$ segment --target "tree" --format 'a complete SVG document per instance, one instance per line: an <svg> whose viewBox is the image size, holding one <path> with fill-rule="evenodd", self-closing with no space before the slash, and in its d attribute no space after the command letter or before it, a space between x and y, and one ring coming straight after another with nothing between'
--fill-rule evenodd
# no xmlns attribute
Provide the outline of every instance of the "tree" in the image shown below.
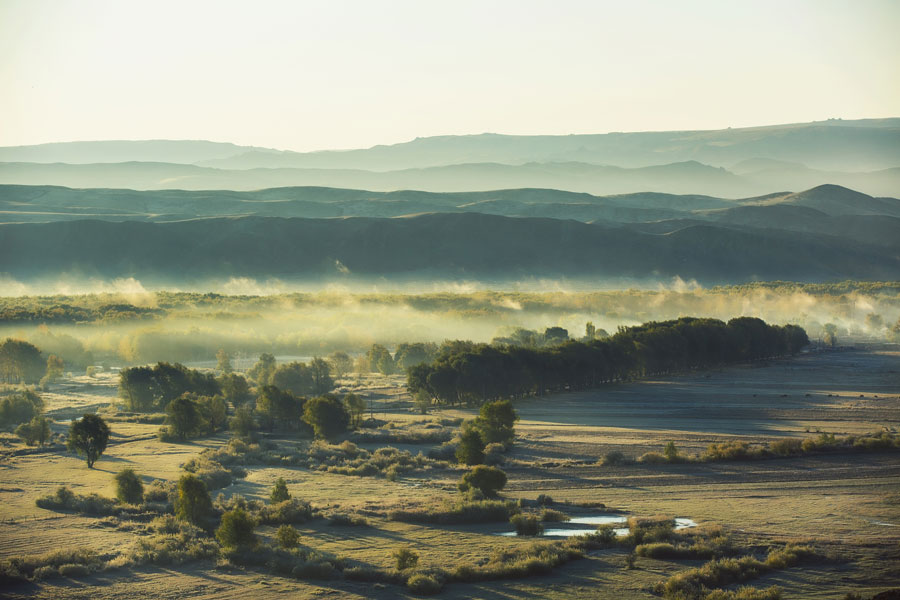
<svg viewBox="0 0 900 600"><path fill-rule="evenodd" d="M201 427L203 423L203 419L197 404L189 395L184 395L171 401L166 407L166 423L171 434L178 439L185 440L194 435Z"/></svg>
<svg viewBox="0 0 900 600"><path fill-rule="evenodd" d="M291 499L291 495L288 491L285 480L281 477L279 477L274 486L270 495L270 504L277 504Z"/></svg>
<svg viewBox="0 0 900 600"><path fill-rule="evenodd" d="M279 546L280 547L288 550L297 547L299 544L300 536L296 529L293 526L286 524L280 526L276 532L275 538Z"/></svg>
<svg viewBox="0 0 900 600"><path fill-rule="evenodd" d="M42 415L38 415L32 418L30 422L22 424L16 428L15 432L26 444L31 445L37 444L42 446L50 438L50 420L46 417Z"/></svg>
<svg viewBox="0 0 900 600"><path fill-rule="evenodd" d="M588 321L585 327L585 338L589 341L595 339L596 328L592 322Z"/></svg>
<svg viewBox="0 0 900 600"><path fill-rule="evenodd" d="M410 548L399 548L392 553L396 561L396 568L401 571L413 568L418 564L419 555Z"/></svg>
<svg viewBox="0 0 900 600"><path fill-rule="evenodd" d="M126 468L115 475L116 491L116 496L119 501L123 503L136 505L142 503L144 490L142 481L132 468Z"/></svg>
<svg viewBox="0 0 900 600"><path fill-rule="evenodd" d="M256 402L256 409L261 418L262 426L270 430L278 423L286 427L295 429L299 426L302 416L305 399L296 396L290 392L271 385L267 385L260 388L259 395Z"/></svg>
<svg viewBox="0 0 900 600"><path fill-rule="evenodd" d="M40 385L44 386L55 381L62 376L64 369L64 363L62 359L55 355L51 354L48 358L46 364L46 372L40 381Z"/></svg>
<svg viewBox="0 0 900 600"><path fill-rule="evenodd" d="M326 395L307 400L303 415L304 421L312 427L317 438L331 439L347 430L350 418L344 403L332 395Z"/></svg>
<svg viewBox="0 0 900 600"><path fill-rule="evenodd" d="M234 416L229 421L229 427L235 436L242 439L251 439L256 428L256 423L253 417L251 409L245 406L237 409Z"/></svg>
<svg viewBox="0 0 900 600"><path fill-rule="evenodd" d="M217 363L216 370L220 371L224 374L228 374L233 372L233 368L231 363L229 354L223 349L219 349L216 354Z"/></svg>
<svg viewBox="0 0 900 600"><path fill-rule="evenodd" d="M365 356L369 372L379 372L385 374L390 374L394 372L394 361L389 351L382 345L378 344L375 344L367 351Z"/></svg>
<svg viewBox="0 0 900 600"><path fill-rule="evenodd" d="M824 327L825 334L823 340L826 345L833 348L837 345L837 326L831 323L826 323Z"/></svg>
<svg viewBox="0 0 900 600"><path fill-rule="evenodd" d="M679 459L679 453L674 441L670 441L665 445L663 453L666 458L670 462L677 462Z"/></svg>
<svg viewBox="0 0 900 600"><path fill-rule="evenodd" d="M313 385L311 393L315 395L320 395L331 391L334 387L334 381L330 374L330 365L324 360L315 356L310 362L309 367Z"/></svg>
<svg viewBox="0 0 900 600"><path fill-rule="evenodd" d="M251 548L256 546L257 542L256 536L253 532L256 522L246 511L241 508L237 508L223 514L219 528L216 530L215 535L220 544L226 548Z"/></svg>
<svg viewBox="0 0 900 600"><path fill-rule="evenodd" d="M485 444L481 432L474 421L467 421L460 427L460 437L456 452L456 458L460 464L469 465L476 465L481 464L484 460L484 452Z"/></svg>
<svg viewBox="0 0 900 600"><path fill-rule="evenodd" d="M437 354L437 345L433 343L402 343L398 345L394 355L394 363L401 371L405 371L411 367L419 364L432 362Z"/></svg>
<svg viewBox="0 0 900 600"><path fill-rule="evenodd" d="M212 503L205 483L193 474L184 474L179 480L177 487L177 495L175 503L176 516L181 519L186 520L197 525L202 525L212 511Z"/></svg>
<svg viewBox="0 0 900 600"><path fill-rule="evenodd" d="M458 485L460 491L465 492L471 489L476 489L480 491L487 497L496 497L497 493L507 484L507 477L505 472L498 468L484 465L477 465L470 471L463 475Z"/></svg>
<svg viewBox="0 0 900 600"><path fill-rule="evenodd" d="M358 395L351 392L344 396L343 401L351 418L351 423L353 427L358 427L366 408L366 403L364 399Z"/></svg>
<svg viewBox="0 0 900 600"><path fill-rule="evenodd" d="M518 417L510 399L487 402L482 405L477 422L485 444L494 443L509 444L515 439L514 424Z"/></svg>
<svg viewBox="0 0 900 600"><path fill-rule="evenodd" d="M89 413L84 415L81 419L73 420L70 426L67 442L67 448L72 451L85 456L88 468L92 468L97 459L102 455L106 448L109 440L110 430L105 421L99 415Z"/></svg>
<svg viewBox="0 0 900 600"><path fill-rule="evenodd" d="M414 407L423 415L427 414L429 408L430 408L432 400L431 395L426 389L420 389L415 393L414 400Z"/></svg>
<svg viewBox="0 0 900 600"><path fill-rule="evenodd" d="M119 396L122 398L126 411L144 412L152 410L156 401L156 387L153 369L149 367L135 367L121 370L119 374Z"/></svg>
<svg viewBox="0 0 900 600"><path fill-rule="evenodd" d="M346 352L338 351L334 351L327 359L335 378L337 379L341 379L352 371L353 367L353 361Z"/></svg>
<svg viewBox="0 0 900 600"><path fill-rule="evenodd" d="M218 382L225 398L236 406L247 402L250 398L250 391L248 382L244 377L236 373L228 373L218 377Z"/></svg>
<svg viewBox="0 0 900 600"><path fill-rule="evenodd" d="M21 392L12 394L0 399L0 425L7 426L28 422L40 414L43 410L43 401L37 393L30 389L26 389Z"/></svg>
<svg viewBox="0 0 900 600"><path fill-rule="evenodd" d="M30 384L37 383L46 372L46 362L42 359L40 350L34 345L22 340L7 338L0 345L0 377L8 383L20 383Z"/></svg>
<svg viewBox="0 0 900 600"><path fill-rule="evenodd" d="M212 397L204 396L198 398L197 403L198 409L201 415L202 423L209 434L215 433L225 426L227 422L227 409L225 401L222 396L217 395Z"/></svg>
<svg viewBox="0 0 900 600"><path fill-rule="evenodd" d="M273 373L270 379L270 385L286 391L298 396L314 395L316 386L312 369L304 363L296 361L278 366Z"/></svg>
<svg viewBox="0 0 900 600"><path fill-rule="evenodd" d="M266 353L261 354L257 363L247 371L248 377L253 380L259 385L270 385L271 379L276 367L276 359L272 354Z"/></svg>

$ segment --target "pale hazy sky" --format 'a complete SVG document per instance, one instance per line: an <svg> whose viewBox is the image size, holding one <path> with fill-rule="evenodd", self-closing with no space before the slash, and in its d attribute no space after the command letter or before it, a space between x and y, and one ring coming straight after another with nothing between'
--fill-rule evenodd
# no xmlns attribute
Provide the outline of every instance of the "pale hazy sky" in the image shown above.
<svg viewBox="0 0 900 600"><path fill-rule="evenodd" d="M0 0L0 145L100 139L204 139L299 150L362 147L432 135L478 133L553 134L672 129L701 129L844 118L900 116L900 0L829 0L489 1L196 1Z"/></svg>

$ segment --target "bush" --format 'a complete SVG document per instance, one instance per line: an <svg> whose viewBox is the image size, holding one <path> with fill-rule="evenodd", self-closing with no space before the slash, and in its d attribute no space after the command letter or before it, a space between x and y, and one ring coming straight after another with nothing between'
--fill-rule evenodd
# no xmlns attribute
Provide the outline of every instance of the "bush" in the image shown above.
<svg viewBox="0 0 900 600"><path fill-rule="evenodd" d="M499 443L489 443L484 449L484 457L483 461L485 465L495 466L503 464L505 461L504 453L506 449L504 445Z"/></svg>
<svg viewBox="0 0 900 600"><path fill-rule="evenodd" d="M133 469L127 468L121 471L115 476L116 488L116 496L119 501L126 504L140 504L143 499L144 488L140 477L135 473Z"/></svg>
<svg viewBox="0 0 900 600"><path fill-rule="evenodd" d="M478 465L462 477L458 485L460 491L465 492L471 489L476 489L482 492L486 497L496 497L498 493L507 484L507 476L503 471L495 467Z"/></svg>
<svg viewBox="0 0 900 600"><path fill-rule="evenodd" d="M256 545L257 541L253 530L256 523L243 509L238 508L223 514L220 527L215 531L216 538L223 547L228 548L252 547Z"/></svg>
<svg viewBox="0 0 900 600"><path fill-rule="evenodd" d="M438 579L435 576L421 573L415 573L407 581L407 586L409 590L415 594L422 595L433 595L439 593L443 587L443 583Z"/></svg>
<svg viewBox="0 0 900 600"><path fill-rule="evenodd" d="M196 525L203 524L212 512L212 503L205 483L197 477L191 474L186 474L181 477L178 483L175 510L177 516Z"/></svg>
<svg viewBox="0 0 900 600"><path fill-rule="evenodd" d="M27 445L39 445L43 446L50 438L51 433L50 428L51 420L41 414L32 418L30 422L19 425L15 430L15 434L21 438Z"/></svg>
<svg viewBox="0 0 900 600"><path fill-rule="evenodd" d="M303 523L312 519L312 508L308 503L295 499L291 499L272 505L268 505L261 508L258 515L261 523L270 525L279 524Z"/></svg>
<svg viewBox="0 0 900 600"><path fill-rule="evenodd" d="M275 537L278 546L287 550L295 548L299 545L300 536L296 529L293 526L286 524L280 526L276 532Z"/></svg>
<svg viewBox="0 0 900 600"><path fill-rule="evenodd" d="M350 515L342 513L336 513L329 516L328 524L334 526L368 526L369 524L367 520L363 517L354 515Z"/></svg>
<svg viewBox="0 0 900 600"><path fill-rule="evenodd" d="M543 522L565 522L570 520L569 516L559 511L551 509L542 509L540 520Z"/></svg>
<svg viewBox="0 0 900 600"><path fill-rule="evenodd" d="M68 571L72 574L71 567L78 566L84 569L84 574L100 569L103 564L101 559L95 551L87 548L74 548L72 549L56 550L44 554L20 557L13 557L0 561L0 585L27 581L29 579L37 579L48 578L59 574L59 568L66 565Z"/></svg>
<svg viewBox="0 0 900 600"><path fill-rule="evenodd" d="M393 552L393 556L396 562L396 568L400 571L413 568L418 564L419 556L417 553L410 548L399 548Z"/></svg>
<svg viewBox="0 0 900 600"><path fill-rule="evenodd" d="M550 496L546 494L540 494L536 499L537 503L542 506L550 506L554 504L554 499Z"/></svg>
<svg viewBox="0 0 900 600"><path fill-rule="evenodd" d="M612 451L605 454L600 463L604 466L617 466L626 464L628 460L624 453L620 451Z"/></svg>
<svg viewBox="0 0 900 600"><path fill-rule="evenodd" d="M515 528L517 535L522 536L537 536L543 534L543 527L539 518L534 515L517 514L510 517L510 522Z"/></svg>
<svg viewBox="0 0 900 600"><path fill-rule="evenodd" d="M421 523L452 524L460 524L494 522L508 522L511 515L518 513L519 509L515 502L509 501L490 500L468 501L464 500L453 504L449 504L439 507L434 507L416 510L394 510L389 513L388 519L394 521Z"/></svg>
<svg viewBox="0 0 900 600"><path fill-rule="evenodd" d="M308 400L305 405L302 419L313 428L316 437L322 439L331 439L340 434L346 432L350 421L350 416L343 402L335 396L327 395Z"/></svg>
<svg viewBox="0 0 900 600"><path fill-rule="evenodd" d="M702 458L707 461L724 460L747 460L760 458L762 454L760 450L752 450L747 442L734 441L730 441L716 444L710 444L707 449Z"/></svg>
<svg viewBox="0 0 900 600"><path fill-rule="evenodd" d="M84 577L90 574L90 570L85 565L79 564L65 564L58 567L58 571L61 576L72 578Z"/></svg>
<svg viewBox="0 0 900 600"><path fill-rule="evenodd" d="M285 480L281 477L279 477L274 486L270 495L270 504L277 504L292 499L288 491Z"/></svg>
<svg viewBox="0 0 900 600"><path fill-rule="evenodd" d="M484 451L486 446L482 433L474 421L466 421L462 426L460 430L459 439L455 453L457 461L461 464L466 465L479 465L483 463L485 456Z"/></svg>
<svg viewBox="0 0 900 600"><path fill-rule="evenodd" d="M128 558L136 564L176 565L195 560L213 558L219 555L219 547L213 539L204 536L201 530L187 522L179 521L171 516L166 516L152 521L148 530L156 533L152 536L138 539Z"/></svg>
<svg viewBox="0 0 900 600"><path fill-rule="evenodd" d="M667 458L663 455L657 452L648 452L638 457L638 462L646 464L656 465L660 464L664 464L669 462Z"/></svg>

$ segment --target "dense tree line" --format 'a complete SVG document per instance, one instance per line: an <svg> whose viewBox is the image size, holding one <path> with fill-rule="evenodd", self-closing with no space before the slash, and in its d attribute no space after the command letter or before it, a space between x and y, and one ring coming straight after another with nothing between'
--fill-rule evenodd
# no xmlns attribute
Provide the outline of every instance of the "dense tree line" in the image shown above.
<svg viewBox="0 0 900 600"><path fill-rule="evenodd" d="M178 363L161 362L152 367L143 366L121 369L119 379L119 394L126 410L140 412L164 409L172 401L186 393L196 394L200 396L214 396L221 393L220 386L214 375L190 369Z"/></svg>
<svg viewBox="0 0 900 600"><path fill-rule="evenodd" d="M622 328L611 338L584 342L569 341L551 348L535 348L512 345L492 346L482 344L460 343L455 347L445 344L435 363L412 366L408 371L408 388L412 394L424 389L441 404L476 404L495 399L513 398L566 390L589 389L607 383L797 353L809 342L806 332L801 327L769 325L757 318L741 317L725 322L715 319L684 317L676 320L647 323L639 326Z"/></svg>

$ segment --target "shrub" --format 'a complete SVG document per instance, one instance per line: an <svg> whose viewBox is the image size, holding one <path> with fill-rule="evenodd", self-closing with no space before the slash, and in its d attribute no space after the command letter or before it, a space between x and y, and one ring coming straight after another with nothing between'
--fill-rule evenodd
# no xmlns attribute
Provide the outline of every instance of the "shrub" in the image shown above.
<svg viewBox="0 0 900 600"><path fill-rule="evenodd" d="M510 501L488 500L470 501L464 500L453 504L449 504L439 507L432 507L415 510L394 510L389 513L388 519L394 521L421 523L456 524L494 522L508 522L511 515L515 514L520 511L515 502Z"/></svg>
<svg viewBox="0 0 900 600"><path fill-rule="evenodd" d="M0 585L11 583L23 582L31 578L48 578L58 574L60 567L67 566L67 571L71 572L72 567L77 565L84 569L86 574L91 571L98 570L103 564L101 559L95 551L87 548L73 548L53 551L44 554L19 557L13 557L0 561Z"/></svg>
<svg viewBox="0 0 900 600"><path fill-rule="evenodd" d="M461 426L458 444L455 453L457 461L461 464L466 465L479 465L483 463L485 456L484 451L485 447L485 443L481 432L477 425L474 421L467 421Z"/></svg>
<svg viewBox="0 0 900 600"><path fill-rule="evenodd" d="M546 494L541 494L537 497L536 501L539 505L544 506L549 506L554 504L554 501L552 497Z"/></svg>
<svg viewBox="0 0 900 600"><path fill-rule="evenodd" d="M197 477L191 474L185 474L179 479L177 490L177 497L175 503L175 510L178 517L197 525L204 523L212 511L212 503L205 483Z"/></svg>
<svg viewBox="0 0 900 600"><path fill-rule="evenodd" d="M635 552L631 552L626 555L625 560L625 564L627 569L631 570L636 568L636 558L637 556Z"/></svg>
<svg viewBox="0 0 900 600"><path fill-rule="evenodd" d="M497 443L489 443L484 449L484 457L483 462L487 465L495 466L503 464L505 461L504 453L506 448L503 444Z"/></svg>
<svg viewBox="0 0 900 600"><path fill-rule="evenodd" d="M507 484L507 476L503 471L495 467L478 465L462 477L458 485L460 491L465 492L471 489L476 489L482 492L486 497L496 497L498 493Z"/></svg>
<svg viewBox="0 0 900 600"><path fill-rule="evenodd" d="M142 503L144 491L143 484L139 476L135 473L133 469L127 468L121 471L115 476L116 488L116 497L120 502L128 504L138 504Z"/></svg>
<svg viewBox="0 0 900 600"><path fill-rule="evenodd" d="M79 564L63 564L58 567L58 571L61 576L72 578L85 577L91 572L85 565Z"/></svg>
<svg viewBox="0 0 900 600"><path fill-rule="evenodd" d="M783 597L781 590L778 586L773 586L763 589L759 589L747 586L743 586L735 590L713 590L704 596L704 600L781 600ZM857 597L861 600L861 597Z"/></svg>
<svg viewBox="0 0 900 600"><path fill-rule="evenodd" d="M702 458L709 461L720 460L747 460L761 457L760 451L751 449L748 443L739 441L729 441L727 442L710 444L707 449Z"/></svg>
<svg viewBox="0 0 900 600"><path fill-rule="evenodd" d="M261 523L271 525L280 524L303 523L312 519L312 508L308 503L295 499L291 499L272 505L268 505L261 508L258 515Z"/></svg>
<svg viewBox="0 0 900 600"><path fill-rule="evenodd" d="M422 595L433 595L439 593L443 587L443 583L433 575L418 573L414 573L407 581L407 586L409 590L415 594Z"/></svg>
<svg viewBox="0 0 900 600"><path fill-rule="evenodd" d="M217 539L222 546L226 548L252 547L256 545L257 541L253 530L255 526L255 522L245 510L239 508L223 514L220 525L215 534Z"/></svg>
<svg viewBox="0 0 900 600"><path fill-rule="evenodd" d="M50 438L51 433L50 428L50 419L42 415L39 415L32 418L30 422L19 425L15 430L15 434L21 438L27 445L44 445Z"/></svg>
<svg viewBox="0 0 900 600"><path fill-rule="evenodd" d="M522 536L537 536L543 534L543 527L539 518L534 515L517 514L510 517L510 522L515 528L517 535Z"/></svg>
<svg viewBox="0 0 900 600"><path fill-rule="evenodd" d="M569 516L559 511L551 509L542 509L540 519L543 522L565 522L570 520Z"/></svg>
<svg viewBox="0 0 900 600"><path fill-rule="evenodd" d="M313 428L316 437L322 439L330 439L347 431L350 419L350 415L342 401L333 395L327 395L308 400L305 405L302 419Z"/></svg>
<svg viewBox="0 0 900 600"><path fill-rule="evenodd" d="M664 464L668 462L667 458L663 455L657 452L648 452L638 457L638 462L642 463L655 465L660 464Z"/></svg>
<svg viewBox="0 0 900 600"><path fill-rule="evenodd" d="M292 499L288 491L285 480L281 477L279 477L274 486L270 495L270 504L276 504Z"/></svg>
<svg viewBox="0 0 900 600"><path fill-rule="evenodd" d="M626 464L628 460L623 452L619 451L612 451L605 454L601 461L602 466L616 466Z"/></svg>
<svg viewBox="0 0 900 600"><path fill-rule="evenodd" d="M365 518L360 516L341 513L336 513L329 516L328 524L334 526L368 526L369 524Z"/></svg>
<svg viewBox="0 0 900 600"><path fill-rule="evenodd" d="M295 548L299 545L300 535L292 525L284 524L277 529L275 536L278 546L284 549L290 549Z"/></svg>
<svg viewBox="0 0 900 600"><path fill-rule="evenodd" d="M410 548L399 548L393 552L393 556L396 562L396 568L400 571L413 568L418 564L419 556L417 553Z"/></svg>
<svg viewBox="0 0 900 600"><path fill-rule="evenodd" d="M169 515L152 521L148 529L157 533L155 535L138 539L128 558L138 564L177 565L193 560L212 558L219 554L219 547L213 539L202 535L202 531L189 523L177 520Z"/></svg>

